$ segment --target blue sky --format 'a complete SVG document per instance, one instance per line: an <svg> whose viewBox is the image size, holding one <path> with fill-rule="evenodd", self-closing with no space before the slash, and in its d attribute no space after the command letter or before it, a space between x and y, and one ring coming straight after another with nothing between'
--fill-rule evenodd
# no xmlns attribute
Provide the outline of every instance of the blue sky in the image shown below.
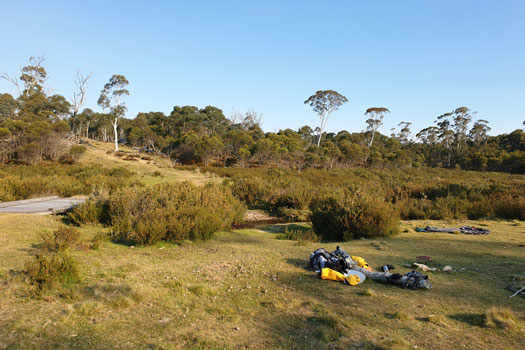
<svg viewBox="0 0 525 350"><path fill-rule="evenodd" d="M464 105L478 112L480 117L490 121L494 133L509 132L522 126L525 115L525 3L521 0L359 1L207 1L27 1L4 1L0 4L2 41L0 57L0 71L14 74L29 56L42 55L46 57L45 66L50 76L49 87L67 97L71 96L75 72L93 73L89 88L87 106L95 108L99 90L113 73L124 74L130 82L131 96L127 99L129 118L142 111L161 111L168 114L174 105L216 105L229 115L234 111L254 110L263 114L263 129L268 130L317 124L317 118L302 102L319 89L334 89L347 96L351 101L330 117L327 130L361 131L365 127L363 111L370 106L385 106L392 109L381 132L389 133L391 127L401 121L411 121L415 131L430 125L438 115ZM0 91L15 92L2 80Z"/></svg>

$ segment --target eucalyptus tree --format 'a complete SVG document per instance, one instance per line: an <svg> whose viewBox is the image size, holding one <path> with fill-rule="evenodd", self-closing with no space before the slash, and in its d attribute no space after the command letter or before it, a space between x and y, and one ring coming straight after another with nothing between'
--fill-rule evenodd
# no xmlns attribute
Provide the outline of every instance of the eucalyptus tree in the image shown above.
<svg viewBox="0 0 525 350"><path fill-rule="evenodd" d="M87 90L88 82L92 74L84 75L77 70L76 76L74 82L74 89L72 99L72 115L74 119L77 115L84 103L87 94Z"/></svg>
<svg viewBox="0 0 525 350"><path fill-rule="evenodd" d="M327 120L330 114L340 108L344 103L348 102L348 98L333 90L320 90L303 102L304 104L308 104L318 115L320 119L319 134L317 142L317 147L321 146L320 145L321 139L326 126Z"/></svg>
<svg viewBox="0 0 525 350"><path fill-rule="evenodd" d="M119 151L118 144L118 132L119 118L124 116L127 109L125 103L122 101L123 97L130 95L126 87L130 84L124 75L115 74L110 79L104 86L104 87L101 91L97 104L102 107L103 110L108 110L112 118L112 123L114 134L115 151Z"/></svg>
<svg viewBox="0 0 525 350"><path fill-rule="evenodd" d="M410 126L413 124L410 122L403 121L398 124L400 128L400 130L398 134L398 138L401 144L408 144L410 141L410 137L411 133Z"/></svg>
<svg viewBox="0 0 525 350"><path fill-rule="evenodd" d="M468 127L472 119L472 113L470 109L466 107L459 107L452 112L452 118L453 124L452 126L454 131L455 151L457 155L462 154L466 146L467 141L468 137L467 130L468 132Z"/></svg>
<svg viewBox="0 0 525 350"><path fill-rule="evenodd" d="M478 146L486 142L488 135L488 131L492 130L491 129L488 125L489 122L485 120L481 119L475 122L472 128L469 133L469 137L473 143L474 145Z"/></svg>
<svg viewBox="0 0 525 350"><path fill-rule="evenodd" d="M371 148L373 143L375 134L379 128L383 125L383 120L386 113L390 113L389 109L385 107L372 107L365 110L365 115L368 119L366 121L367 127L367 131L371 133L370 139L368 143L368 148Z"/></svg>
<svg viewBox="0 0 525 350"><path fill-rule="evenodd" d="M451 126L451 122L449 119L452 115L452 113L446 113L437 117L436 123L439 131L438 137L441 144L446 153L447 167L450 167L451 165L452 148L454 140L454 133Z"/></svg>

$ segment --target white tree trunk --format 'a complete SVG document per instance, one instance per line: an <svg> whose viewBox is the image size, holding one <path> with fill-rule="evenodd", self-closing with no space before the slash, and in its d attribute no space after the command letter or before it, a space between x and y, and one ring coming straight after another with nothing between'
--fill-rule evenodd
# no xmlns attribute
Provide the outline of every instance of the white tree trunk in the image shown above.
<svg viewBox="0 0 525 350"><path fill-rule="evenodd" d="M113 124L114 133L115 151L116 152L120 151L119 150L118 143L118 117L115 117L115 118L112 124Z"/></svg>
<svg viewBox="0 0 525 350"><path fill-rule="evenodd" d="M372 146L375 134L375 129L373 130L372 131L371 139L369 143L368 148L372 148L370 147Z"/></svg>
<svg viewBox="0 0 525 350"><path fill-rule="evenodd" d="M321 116L320 131L317 143L317 147L319 148L320 147L320 143L324 130L326 123L327 116L326 114Z"/></svg>

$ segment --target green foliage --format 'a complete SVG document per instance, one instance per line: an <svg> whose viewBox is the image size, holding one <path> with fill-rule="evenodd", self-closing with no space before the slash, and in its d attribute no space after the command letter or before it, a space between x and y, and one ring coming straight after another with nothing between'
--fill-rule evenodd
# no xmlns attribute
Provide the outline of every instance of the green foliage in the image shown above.
<svg viewBox="0 0 525 350"><path fill-rule="evenodd" d="M312 229L313 228L303 226L295 225L288 225L284 227L284 232L278 236L278 239L283 239L292 240L300 242L308 241L311 242L319 242L319 238Z"/></svg>
<svg viewBox="0 0 525 350"><path fill-rule="evenodd" d="M399 225L399 216L396 210L389 204L383 200L365 197L348 193L346 193L338 198L332 197L324 199L317 199L313 201L310 207L312 212L311 219L314 232L326 241L346 241L358 238L368 238L388 236L398 233Z"/></svg>
<svg viewBox="0 0 525 350"><path fill-rule="evenodd" d="M186 183L181 184L162 184L147 188L139 188L135 187L122 189L112 194L106 202L100 201L94 204L85 203L85 208L80 208L77 218L82 217L82 213L86 212L86 220L96 217L107 217L107 224L112 226L111 238L115 241L130 244L142 245L155 243L159 241L204 240L211 238L214 232L223 229L230 229L233 224L239 223L242 219L245 207L236 199L232 195L230 190L224 186L210 185L199 187ZM93 205L102 206L101 213L93 209ZM81 223L82 219L76 220Z"/></svg>
<svg viewBox="0 0 525 350"><path fill-rule="evenodd" d="M78 230L72 227L62 226L52 233L45 233L40 236L43 240L43 248L51 252L58 252L66 250L72 247L78 243L80 234Z"/></svg>
<svg viewBox="0 0 525 350"><path fill-rule="evenodd" d="M72 145L69 151L69 155L76 161L78 160L80 156L86 152L86 147L82 145Z"/></svg>
<svg viewBox="0 0 525 350"><path fill-rule="evenodd" d="M24 199L34 196L52 194L63 196L70 196L82 194L88 195L94 192L111 192L118 188L131 185L133 172L123 168L118 168L108 169L95 165L67 165L51 163L37 165L0 165L0 201L6 201Z"/></svg>
<svg viewBox="0 0 525 350"><path fill-rule="evenodd" d="M38 295L49 289L55 288L59 283L66 285L76 283L80 281L80 275L77 262L69 254L62 252L54 253L37 255L30 261L25 264L25 271L30 283L35 287L35 291Z"/></svg>
<svg viewBox="0 0 525 350"><path fill-rule="evenodd" d="M68 223L79 226L86 224L108 223L109 219L105 216L107 213L107 201L100 199L94 199L94 198L87 201L76 206L66 213L66 216Z"/></svg>
<svg viewBox="0 0 525 350"><path fill-rule="evenodd" d="M398 210L402 219L418 219L479 218L496 217L510 219L523 217L524 206L521 194L525 192L525 178L497 173L484 173L455 170L425 168L415 169L390 169L386 170L357 168L351 169L306 169L302 171L268 168L235 169L211 168L212 172L227 178L226 182L230 184L235 195L242 200L251 208L267 210L274 214L292 220L302 221L308 213L308 208L314 199L330 197L340 198L345 191L359 193L368 198L372 197L390 204Z"/></svg>

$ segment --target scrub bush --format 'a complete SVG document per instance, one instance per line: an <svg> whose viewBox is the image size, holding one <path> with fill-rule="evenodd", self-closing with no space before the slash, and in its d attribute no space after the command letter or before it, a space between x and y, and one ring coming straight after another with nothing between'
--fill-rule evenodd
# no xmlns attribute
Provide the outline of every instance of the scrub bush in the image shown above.
<svg viewBox="0 0 525 350"><path fill-rule="evenodd" d="M511 309L505 308L491 307L487 312L483 314L483 325L488 328L507 329L515 329L519 327L519 323L518 319L514 313Z"/></svg>
<svg viewBox="0 0 525 350"><path fill-rule="evenodd" d="M70 224L80 226L84 224L88 224L107 223L109 219L104 215L107 214L107 201L100 199L94 199L94 198L87 201L76 206L70 210L66 214L66 221Z"/></svg>
<svg viewBox="0 0 525 350"><path fill-rule="evenodd" d="M284 233L278 236L278 239L282 239L293 240L301 242L304 241L315 242L319 242L319 238L311 228L302 226L294 225L289 225L284 227Z"/></svg>
<svg viewBox="0 0 525 350"><path fill-rule="evenodd" d="M112 228L111 237L113 241L129 244L144 245L153 244L159 241L204 240L211 238L214 232L224 229L230 229L233 225L241 222L245 209L244 205L232 195L228 187L216 185L196 186L187 183L180 184L161 184L147 188L129 188L118 191L110 196L104 211Z"/></svg>
<svg viewBox="0 0 525 350"><path fill-rule="evenodd" d="M69 151L69 155L71 156L74 161L78 161L78 160L82 154L84 154L87 150L85 146L81 145L72 145Z"/></svg>
<svg viewBox="0 0 525 350"><path fill-rule="evenodd" d="M210 168L209 170L220 176L227 177L226 183L231 184L234 194L246 203L250 208L266 210L273 214L293 221L295 215L306 210L315 199L341 196L344 191L357 192L392 204L400 213L401 219L433 219L497 217L507 219L519 218L525 215L525 200L522 195L525 191L525 177L518 175L510 176L506 174L429 168L411 169L368 169L356 168L327 170L323 169L308 169L301 171L270 168Z"/></svg>
<svg viewBox="0 0 525 350"><path fill-rule="evenodd" d="M514 196L506 196L498 199L493 202L493 209L496 216L500 218L507 219L514 219L525 220L525 198L522 194L522 196L512 197Z"/></svg>
<svg viewBox="0 0 525 350"><path fill-rule="evenodd" d="M43 248L49 251L53 252L57 252L65 250L72 247L78 243L80 234L78 230L72 227L62 226L52 233L46 233L41 235L43 242Z"/></svg>
<svg viewBox="0 0 525 350"><path fill-rule="evenodd" d="M68 254L61 252L59 253L55 253L40 255L36 255L33 260L29 261L25 266L25 272L30 282L35 288L35 292L39 294L46 290L56 287L59 283L65 285L80 282L80 275L77 262Z"/></svg>
<svg viewBox="0 0 525 350"><path fill-rule="evenodd" d="M370 238L388 236L398 233L399 225L399 216L396 210L389 204L381 200L347 193L339 198L331 197L313 201L310 207L312 213L311 218L314 231L323 241L346 241L358 238Z"/></svg>
<svg viewBox="0 0 525 350"><path fill-rule="evenodd" d="M52 195L69 196L84 194L88 195L94 192L111 192L118 188L124 187L133 184L133 177L134 173L124 168L117 168L109 169L96 165L83 165L77 164L73 165L53 163L44 163L37 165L0 165L0 201L7 201L25 199L37 196L54 194Z"/></svg>

